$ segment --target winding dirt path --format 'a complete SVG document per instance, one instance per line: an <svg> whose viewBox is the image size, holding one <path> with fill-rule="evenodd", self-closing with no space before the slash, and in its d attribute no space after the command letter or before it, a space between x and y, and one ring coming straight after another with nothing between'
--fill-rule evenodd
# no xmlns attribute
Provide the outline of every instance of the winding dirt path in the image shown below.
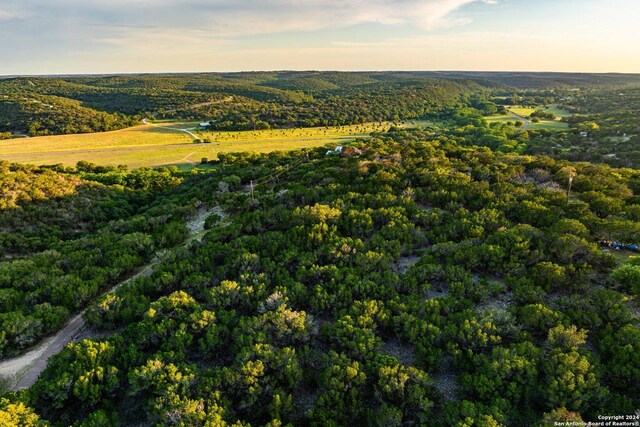
<svg viewBox="0 0 640 427"><path fill-rule="evenodd" d="M522 130L526 130L530 127L531 123L532 122L528 119L517 114L512 112L513 111L508 111L508 114L517 119L524 122L524 124L522 128Z"/></svg>
<svg viewBox="0 0 640 427"><path fill-rule="evenodd" d="M82 316L86 310L74 317L56 334L44 340L34 349L20 356L0 362L0 378L6 382L10 390L15 391L25 389L32 386L46 367L50 357L59 353L68 344L85 332L87 328ZM200 240L205 233L204 226L206 218L214 212L223 218L227 216L218 205L210 210L201 209L194 217L187 221L187 227L189 231L189 235L183 244L183 246L195 240ZM162 261L156 257L148 264L138 268L136 274L129 278L124 280L106 292L110 294L124 284L139 277L149 276L155 271L157 264ZM92 334L84 334L86 338Z"/></svg>
<svg viewBox="0 0 640 427"><path fill-rule="evenodd" d="M195 140L200 140L200 138L190 131L186 129L175 128L171 127L162 126L151 123L146 120L148 119L143 119L142 122L143 124L163 129L178 132L185 133L189 135Z"/></svg>

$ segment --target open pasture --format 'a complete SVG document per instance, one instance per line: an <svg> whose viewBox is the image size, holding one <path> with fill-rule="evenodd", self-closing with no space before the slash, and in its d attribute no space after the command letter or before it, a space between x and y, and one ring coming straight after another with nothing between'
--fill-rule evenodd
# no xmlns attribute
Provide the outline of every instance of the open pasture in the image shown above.
<svg viewBox="0 0 640 427"><path fill-rule="evenodd" d="M538 123L531 123L528 129L535 130L540 130L559 131L568 130L568 124L559 120L562 118L570 116L570 112L559 108L554 103L554 105L535 107L536 108L517 106L511 106L507 107L508 111L520 117L526 118L537 109L541 109L547 112L552 112L557 116L557 120L542 120ZM503 115L496 115L485 117L485 118L489 123L498 122L504 123L509 122L516 122L517 118L509 114L505 114Z"/></svg>
<svg viewBox="0 0 640 427"><path fill-rule="evenodd" d="M39 164L62 164L73 167L80 159L103 165L117 165L124 164L132 168L146 166L177 165L181 167L188 167L198 164L202 158L215 159L218 153L247 151L258 152L266 152L307 148L347 142L355 137L364 137L375 131L382 131L388 129L389 123L371 123L348 126L242 131L198 131L198 122L161 121L153 124L146 124L112 132L23 138L4 141L0 142L0 159L15 162ZM210 143L195 143L194 138L180 129L188 129L202 140L211 141ZM419 122L408 122L406 126L415 125Z"/></svg>

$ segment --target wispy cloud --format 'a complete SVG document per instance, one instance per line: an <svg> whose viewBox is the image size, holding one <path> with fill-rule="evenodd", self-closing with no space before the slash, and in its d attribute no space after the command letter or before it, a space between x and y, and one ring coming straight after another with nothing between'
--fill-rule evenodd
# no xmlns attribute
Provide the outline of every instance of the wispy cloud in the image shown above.
<svg viewBox="0 0 640 427"><path fill-rule="evenodd" d="M6 4L0 4L0 22L7 21L15 20L23 18L26 16L25 11L18 4L14 4L8 3Z"/></svg>
<svg viewBox="0 0 640 427"><path fill-rule="evenodd" d="M542 1L508 0L0 0L0 74L160 71L217 71L271 69L541 69L640 71L640 57L637 53L637 19L640 9L639 0L546 0Z"/></svg>
<svg viewBox="0 0 640 427"><path fill-rule="evenodd" d="M56 25L55 19L63 21L79 17L89 24L107 24L144 26L152 23L168 28L180 28L187 29L191 26L206 28L213 33L229 37L234 36L280 32L316 30L331 27L348 26L366 23L376 23L386 25L411 24L428 30L457 23L447 17L450 13L465 5L476 2L495 3L494 0L277 0L57 0L2 0L8 11L0 10L0 16L10 20L13 16L11 9L17 8L36 17L42 18L51 17L50 25Z"/></svg>
<svg viewBox="0 0 640 427"><path fill-rule="evenodd" d="M171 62L170 58L177 56L211 54L240 41L272 34L307 33L354 27L361 24L375 24L392 28L412 28L416 31L426 31L463 24L467 22L462 16L453 17L453 12L466 5L492 1L488 0L54 0L0 0L0 55L10 60L5 66L20 60L33 62L48 57L68 61L75 56L99 55L113 63L138 56L147 63L157 57L156 62ZM0 75L4 67L0 63Z"/></svg>

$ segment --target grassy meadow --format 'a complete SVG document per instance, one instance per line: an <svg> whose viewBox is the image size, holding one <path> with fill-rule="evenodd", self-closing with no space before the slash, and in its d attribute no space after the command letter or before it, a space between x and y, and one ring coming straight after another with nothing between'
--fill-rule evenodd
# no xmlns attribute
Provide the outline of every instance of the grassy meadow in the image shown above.
<svg viewBox="0 0 640 427"><path fill-rule="evenodd" d="M508 111L522 117L527 117L537 109L541 109L547 112L552 112L557 116L557 120L543 120L538 123L531 123L528 129L535 130L541 130L560 131L569 129L566 123L560 121L561 118L571 116L570 112L558 108L557 105L550 105L548 106L534 108L518 106L511 106L507 107ZM508 113L503 115L497 115L486 117L486 119L489 123L496 122L500 122L504 123L509 122L515 122L517 119Z"/></svg>
<svg viewBox="0 0 640 427"><path fill-rule="evenodd" d="M262 130L254 131L224 131L206 132L198 130L198 122L159 121L153 124L146 124L112 132L66 135L13 139L0 142L0 159L14 162L38 164L62 164L73 167L80 159L103 165L117 165L124 164L132 168L147 166L176 165L182 168L188 168L198 164L202 158L215 159L218 153L247 151L256 152L267 152L315 147L331 144L339 145L356 137L367 137L371 132L386 130L391 123L370 123L358 125L329 127ZM194 143L194 138L180 129L192 131L199 139L212 141L209 143ZM404 126L423 126L424 122L406 122Z"/></svg>

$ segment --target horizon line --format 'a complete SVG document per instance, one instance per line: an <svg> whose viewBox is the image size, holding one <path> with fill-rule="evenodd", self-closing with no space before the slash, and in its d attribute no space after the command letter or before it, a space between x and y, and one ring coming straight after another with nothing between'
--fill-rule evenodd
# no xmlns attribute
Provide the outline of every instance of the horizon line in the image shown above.
<svg viewBox="0 0 640 427"><path fill-rule="evenodd" d="M622 75L640 75L640 72L607 71L603 72L587 71L553 71L493 70L466 70L462 69L442 70L399 70L390 69L386 70L369 70L365 69L357 70L323 69L265 69L263 70L210 71L151 71L101 72L77 73L65 73L33 74L29 73L21 74L0 74L0 78L41 77L45 78L62 77L99 76L151 75L179 75L202 74L237 74L260 73L278 73L289 72L312 73L328 73L332 72L339 73L449 73L498 74L502 73L523 74L576 74L609 75L615 74Z"/></svg>

